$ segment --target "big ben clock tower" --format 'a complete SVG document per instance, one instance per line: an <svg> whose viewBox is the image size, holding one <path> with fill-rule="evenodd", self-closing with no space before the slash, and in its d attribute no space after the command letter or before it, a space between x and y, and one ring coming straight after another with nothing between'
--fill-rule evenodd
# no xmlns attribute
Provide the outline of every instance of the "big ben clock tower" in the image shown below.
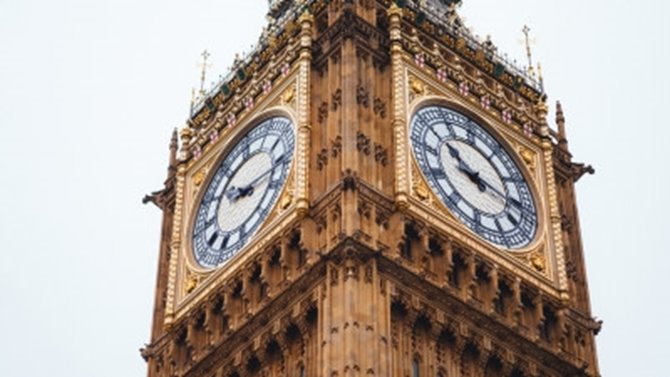
<svg viewBox="0 0 670 377"><path fill-rule="evenodd" d="M246 58L236 62L233 71L195 105L186 126L172 137L169 172L164 189L145 198L164 210L151 342L141 351L148 364L148 377L196 376L205 377L282 376L311 377L378 376L416 377L423 376L599 376L594 338L601 326L591 316L573 183L590 169L572 162L565 135L565 118L558 104L556 130L548 125L546 97L535 79L503 61L490 42L478 42L463 25L457 13L459 1L315 0L270 0L270 21L256 49Z"/></svg>

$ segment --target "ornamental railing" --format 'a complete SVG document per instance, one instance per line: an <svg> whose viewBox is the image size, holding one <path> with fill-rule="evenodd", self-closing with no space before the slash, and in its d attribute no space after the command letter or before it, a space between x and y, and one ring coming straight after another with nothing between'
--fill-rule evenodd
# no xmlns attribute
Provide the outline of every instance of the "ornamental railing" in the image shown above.
<svg viewBox="0 0 670 377"><path fill-rule="evenodd" d="M319 0L310 0L300 5L295 4L284 12L277 18L273 19L267 27L263 31L257 44L253 46L251 51L242 55L237 57L229 72L225 75L220 77L217 82L214 83L210 89L196 99L190 111L190 117L198 113L204 106L207 99L216 95L225 84L232 81L240 68L248 66L256 56L260 54L269 44L268 41L271 36L277 36L282 33L289 20L295 19L310 5Z"/></svg>
<svg viewBox="0 0 670 377"><path fill-rule="evenodd" d="M523 78L526 84L535 90L541 93L543 92L542 83L533 76L529 74L527 70L519 67L506 56L501 55L490 40L484 41L478 40L465 25L460 24L458 21L450 20L447 12L441 11L436 7L424 2L404 1L404 6L414 11L418 14L423 14L430 21L445 28L446 32L457 38L463 38L469 47L475 50L482 49L494 63L499 63L509 72L516 76Z"/></svg>

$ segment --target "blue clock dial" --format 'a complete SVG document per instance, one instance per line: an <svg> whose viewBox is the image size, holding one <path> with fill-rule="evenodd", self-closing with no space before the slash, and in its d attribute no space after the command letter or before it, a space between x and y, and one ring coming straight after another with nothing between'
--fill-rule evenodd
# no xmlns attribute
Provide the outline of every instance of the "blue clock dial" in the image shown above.
<svg viewBox="0 0 670 377"><path fill-rule="evenodd" d="M194 258L202 267L211 268L221 266L240 251L255 233L273 208L286 181L294 152L295 141L293 124L289 119L282 117L274 117L261 122L249 131L233 146L217 168L206 189L197 210L192 239Z"/></svg>
<svg viewBox="0 0 670 377"><path fill-rule="evenodd" d="M418 165L433 190L452 213L464 224L479 236L496 245L509 249L518 249L529 245L534 239L538 226L538 218L535 205L529 186L519 168L502 145L488 132L474 120L455 110L441 106L430 106L420 109L414 116L411 123L411 144Z"/></svg>

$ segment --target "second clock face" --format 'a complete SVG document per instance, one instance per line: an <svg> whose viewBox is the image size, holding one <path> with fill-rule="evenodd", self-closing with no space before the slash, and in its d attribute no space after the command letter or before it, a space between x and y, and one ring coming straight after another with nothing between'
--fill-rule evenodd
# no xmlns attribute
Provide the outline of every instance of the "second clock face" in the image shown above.
<svg viewBox="0 0 670 377"><path fill-rule="evenodd" d="M220 266L234 256L250 239L258 229L272 209L286 180L294 152L294 130L290 120L281 116L265 120L253 128L233 146L218 167L205 191L197 212L192 237L194 257L201 266L208 268Z"/></svg>
<svg viewBox="0 0 670 377"><path fill-rule="evenodd" d="M537 211L528 185L518 167L502 145L482 127L464 114L444 106L431 106L420 109L414 116L411 125L411 144L418 164L432 189L455 216L479 236L496 245L511 249L523 248L531 243L537 230Z"/></svg>

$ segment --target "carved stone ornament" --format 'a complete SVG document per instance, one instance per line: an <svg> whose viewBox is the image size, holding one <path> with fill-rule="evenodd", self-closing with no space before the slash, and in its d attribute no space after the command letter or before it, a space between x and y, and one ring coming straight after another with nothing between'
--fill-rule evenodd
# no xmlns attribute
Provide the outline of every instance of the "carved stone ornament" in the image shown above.
<svg viewBox="0 0 670 377"><path fill-rule="evenodd" d="M369 94L366 88L363 86L359 84L357 88L356 95L357 103L361 106L365 108L369 107Z"/></svg>
<svg viewBox="0 0 670 377"><path fill-rule="evenodd" d="M208 172L208 168L204 167L194 174L193 179L193 183L195 188L199 188L203 183L206 177Z"/></svg>
<svg viewBox="0 0 670 377"><path fill-rule="evenodd" d="M202 277L197 274L194 273L189 270L186 270L186 278L184 281L184 290L186 294L189 294L195 290L199 285L202 280Z"/></svg>
<svg viewBox="0 0 670 377"><path fill-rule="evenodd" d="M431 91L427 84L420 79L415 76L409 76L409 96L410 102L414 102L418 98L431 94Z"/></svg>
<svg viewBox="0 0 670 377"><path fill-rule="evenodd" d="M282 210L286 210L290 206L293 201L293 196L291 192L287 190L282 196L279 202L279 205Z"/></svg>
<svg viewBox="0 0 670 377"><path fill-rule="evenodd" d="M383 119L386 118L386 112L387 112L386 108L386 104L383 100L379 98L375 98L373 107L374 113Z"/></svg>
<svg viewBox="0 0 670 377"><path fill-rule="evenodd" d="M546 271L546 259L541 249L540 251L536 251L532 253L529 257L529 261L532 267L537 271L543 273Z"/></svg>
<svg viewBox="0 0 670 377"><path fill-rule="evenodd" d="M325 122L325 121L328 117L328 110L329 106L327 102L322 102L318 110L318 122L321 124Z"/></svg>
<svg viewBox="0 0 670 377"><path fill-rule="evenodd" d="M340 154L342 150L342 137L338 135L335 139L331 141L331 155L333 158L337 158Z"/></svg>
<svg viewBox="0 0 670 377"><path fill-rule="evenodd" d="M415 195L418 198L422 201L428 204L431 202L431 195L430 190L423 179L418 169L414 166L412 166L412 188Z"/></svg>
<svg viewBox="0 0 670 377"><path fill-rule="evenodd" d="M535 154L530 150L522 146L519 149L519 154L526 165L532 172L534 172L536 168L536 161Z"/></svg>
<svg viewBox="0 0 670 377"><path fill-rule="evenodd" d="M423 201L428 201L429 197L429 193L428 189L422 181L418 180L414 183L414 192L419 199Z"/></svg>
<svg viewBox="0 0 670 377"><path fill-rule="evenodd" d="M284 92L282 95L282 103L286 105L294 105L295 93L295 87L294 85L290 85Z"/></svg>
<svg viewBox="0 0 670 377"><path fill-rule="evenodd" d="M381 144L375 143L374 144L375 160L383 166L386 166L388 163L388 153L387 149L382 146Z"/></svg>
<svg viewBox="0 0 670 377"><path fill-rule="evenodd" d="M370 138L366 135L360 131L358 131L357 134L357 150L362 153L366 155L369 155L371 151L370 148Z"/></svg>
<svg viewBox="0 0 670 377"><path fill-rule="evenodd" d="M332 95L332 110L335 111L340 107L342 99L342 93L341 89L337 89Z"/></svg>
<svg viewBox="0 0 670 377"><path fill-rule="evenodd" d="M277 205L265 221L266 223L270 223L278 216L287 210L291 205L294 201L295 182L295 172L291 171L288 176L286 181L286 185L277 203Z"/></svg>
<svg viewBox="0 0 670 377"><path fill-rule="evenodd" d="M414 76L410 76L409 80L410 88L413 94L417 96L421 96L425 94L426 90L424 83Z"/></svg>
<svg viewBox="0 0 670 377"><path fill-rule="evenodd" d="M317 155L317 160L316 164L317 170L321 171L328 163L328 150L324 148Z"/></svg>

